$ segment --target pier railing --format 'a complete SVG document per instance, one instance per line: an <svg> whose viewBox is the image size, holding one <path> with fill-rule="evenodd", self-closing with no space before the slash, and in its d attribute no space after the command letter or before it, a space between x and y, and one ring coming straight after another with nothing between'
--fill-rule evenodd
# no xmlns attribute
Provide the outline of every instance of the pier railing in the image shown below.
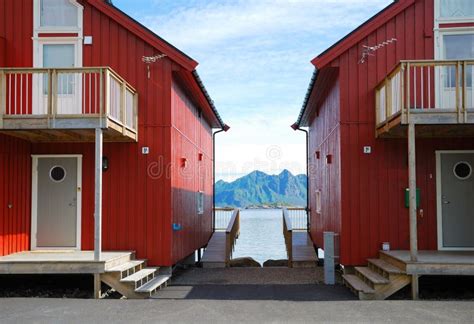
<svg viewBox="0 0 474 324"><path fill-rule="evenodd" d="M288 267L292 267L292 263L293 255L292 257L293 245L292 247L293 240L292 236L293 232L292 224L288 209L284 208L283 211L283 233L288 259Z"/></svg>
<svg viewBox="0 0 474 324"><path fill-rule="evenodd" d="M234 212L234 208L215 208L214 211L214 216L215 214L214 221L214 230L219 231L225 231L227 228L229 224Z"/></svg>
<svg viewBox="0 0 474 324"><path fill-rule="evenodd" d="M295 230L307 230L309 226L309 222L308 213L306 208L295 207L286 208L289 217L291 221L292 229Z"/></svg>
<svg viewBox="0 0 474 324"><path fill-rule="evenodd" d="M226 266L230 266L229 265L232 255L237 238L238 239L240 232L240 209L235 209L232 213L230 220L226 229L226 241L225 260Z"/></svg>

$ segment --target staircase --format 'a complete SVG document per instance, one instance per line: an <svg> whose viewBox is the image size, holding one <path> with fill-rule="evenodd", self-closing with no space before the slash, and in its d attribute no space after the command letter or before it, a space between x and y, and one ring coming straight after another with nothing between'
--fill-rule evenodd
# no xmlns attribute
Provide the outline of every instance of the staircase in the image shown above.
<svg viewBox="0 0 474 324"><path fill-rule="evenodd" d="M354 292L358 296L360 300L384 300L406 286L411 283L411 276L407 274L400 263L383 254L381 254L379 259L368 259L368 267L355 267L355 274L347 274L343 275L344 284Z"/></svg>
<svg viewBox="0 0 474 324"><path fill-rule="evenodd" d="M131 299L142 299L151 297L155 292L163 287L166 287L171 277L171 274L160 274L159 268L153 267L146 267L146 260L135 260L133 259L109 269L108 268L104 274L101 274L101 280L112 288L114 289L125 297Z"/></svg>

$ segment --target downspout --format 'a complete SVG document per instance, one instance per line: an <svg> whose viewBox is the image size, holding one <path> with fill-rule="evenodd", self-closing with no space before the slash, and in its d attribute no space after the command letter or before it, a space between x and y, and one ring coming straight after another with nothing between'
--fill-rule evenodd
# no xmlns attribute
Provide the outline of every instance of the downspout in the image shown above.
<svg viewBox="0 0 474 324"><path fill-rule="evenodd" d="M291 128L296 131L301 131L305 133L306 147L306 168L307 184L306 188L307 200L306 213L307 211L307 227L308 233L310 230L310 206L309 185L309 133L307 130L300 128L299 124L295 123L296 124L291 125Z"/></svg>
<svg viewBox="0 0 474 324"><path fill-rule="evenodd" d="M215 147L216 147L215 143L216 135L219 133L223 132L227 132L230 128L228 125L224 124L224 126L219 130L213 133L213 208L212 229L213 233L215 230L215 214L216 196L215 198L216 192L215 186L216 180L215 175L215 167L216 153L215 155L216 150Z"/></svg>

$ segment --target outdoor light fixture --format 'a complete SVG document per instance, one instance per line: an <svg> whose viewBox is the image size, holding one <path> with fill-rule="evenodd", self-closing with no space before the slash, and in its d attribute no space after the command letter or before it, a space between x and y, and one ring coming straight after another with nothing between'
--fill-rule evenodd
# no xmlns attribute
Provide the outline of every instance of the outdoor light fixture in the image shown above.
<svg viewBox="0 0 474 324"><path fill-rule="evenodd" d="M181 166L182 168L186 168L187 166L187 158L183 157L182 159L181 157Z"/></svg>
<svg viewBox="0 0 474 324"><path fill-rule="evenodd" d="M102 160L102 169L105 173L109 168L109 161L108 157L104 156Z"/></svg>

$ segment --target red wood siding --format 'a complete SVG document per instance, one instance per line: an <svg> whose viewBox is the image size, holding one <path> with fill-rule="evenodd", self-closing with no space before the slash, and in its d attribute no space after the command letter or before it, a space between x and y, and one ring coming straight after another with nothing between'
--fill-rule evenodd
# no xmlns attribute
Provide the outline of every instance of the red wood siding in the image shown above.
<svg viewBox="0 0 474 324"><path fill-rule="evenodd" d="M172 150L174 165L172 181L173 205L173 222L182 225L182 230L174 232L173 239L173 260L177 261L193 253L196 248L204 246L208 241L212 232L212 161L213 157L212 148L212 131L209 125L199 112L197 107L184 92L179 83L175 81L172 88ZM205 194L205 206L203 215L197 215L197 194L200 190ZM186 159L186 168L182 164L182 159ZM202 153L202 161L198 160Z"/></svg>
<svg viewBox="0 0 474 324"><path fill-rule="evenodd" d="M309 157L310 169L309 185L311 217L311 235L317 246L323 247L323 231L333 231L340 234L341 228L341 217L340 166L340 149L339 100L339 82L336 80L329 89L325 100L321 105L318 116L312 120L310 127L310 140ZM321 191L321 213L317 213L315 194L317 190ZM331 163L327 164L327 156L331 154Z"/></svg>
<svg viewBox="0 0 474 324"><path fill-rule="evenodd" d="M348 265L366 264L367 258L376 256L382 242L389 241L393 249L409 249L408 211L404 206L404 191L408 184L407 155L407 139L375 139L375 87L394 67L401 59L434 59L434 41L433 37L434 17L433 0L419 0L396 15L332 61L327 65L339 68L340 105L335 104L325 107L331 100L333 91L326 95L326 101L320 110L320 114L311 125L311 150L322 141L320 137L334 129L334 123L326 123L327 117L323 111L330 107L340 110L339 119L340 143L334 142L336 152L340 146L341 171L340 182L331 180L328 184L328 192L342 192L339 201L341 212L341 263ZM447 149L473 149L474 142L460 139L418 139L417 144L417 182L422 194L421 208L424 212L422 217L418 216L419 249L437 249L436 192L436 170L435 151ZM323 189L323 211L321 219L313 218L312 233L317 244L321 247L321 231L338 229L333 223L336 218L329 212L324 211L338 208L337 201L325 198ZM380 49L363 64L358 64L364 45L375 45L392 38L397 38L397 42ZM320 179L311 185L311 197L314 198L314 186L326 187L325 170L317 169ZM372 146L372 154L368 155L363 153L363 146ZM311 206L313 215L315 207L313 202ZM314 111L318 107L308 106ZM322 160L326 153L321 151Z"/></svg>
<svg viewBox="0 0 474 324"><path fill-rule="evenodd" d="M0 135L0 223L0 256L29 249L30 243L30 222L31 178L29 175L31 171L30 144L21 140L12 139L4 135Z"/></svg>
<svg viewBox="0 0 474 324"><path fill-rule="evenodd" d="M109 160L109 170L103 174L103 250L136 250L138 258L148 259L150 265L168 266L205 244L210 232L212 201L212 179L208 176L201 182L196 178L188 180L179 179L176 157L185 154L193 161L192 168L203 165L208 173L212 164L212 147L210 126L204 121L197 118L196 108L186 104L173 106L175 118L172 125L172 63L167 57L151 65L151 76L148 80L146 65L141 62L142 56L156 55L159 51L88 3L84 1L84 35L93 36L93 45L83 45L83 66L109 66L136 88L138 93L139 143L104 143L104 154ZM93 249L93 227L94 143L70 144L30 144L1 134L0 141L0 165L16 165L0 169L0 211L0 255L29 248L28 242L31 199L31 154L83 154L82 250ZM5 36L6 52L3 65L10 67L32 67L32 0L11 1L0 1L0 36ZM195 206L188 193L199 189L206 192L206 214L198 217L189 213ZM5 203L13 193L17 200L14 209L19 211L15 215L5 212ZM185 231L172 233L173 209L175 221L185 224ZM144 156L140 150L145 146L150 148L150 154ZM197 163L197 153L203 153L204 161ZM189 89L183 87L180 97L184 98ZM177 204L178 199L183 199L187 204Z"/></svg>

